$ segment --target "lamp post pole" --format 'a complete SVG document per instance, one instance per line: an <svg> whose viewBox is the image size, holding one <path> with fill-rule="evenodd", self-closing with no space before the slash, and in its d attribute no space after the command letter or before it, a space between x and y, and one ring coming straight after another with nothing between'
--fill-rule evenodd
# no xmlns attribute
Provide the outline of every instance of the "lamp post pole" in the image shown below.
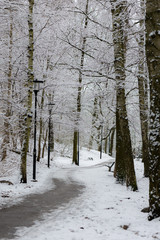
<svg viewBox="0 0 160 240"><path fill-rule="evenodd" d="M36 181L36 132L37 128L36 130L37 124L37 96L38 92L40 89L40 83L43 83L43 81L34 80L33 83L34 83L34 87L35 101L35 110L34 125L34 142L33 157L33 181Z"/></svg>
<svg viewBox="0 0 160 240"><path fill-rule="evenodd" d="M100 153L100 159L102 159L102 150L103 146L102 148L103 144L103 123L101 123L101 140Z"/></svg>
<svg viewBox="0 0 160 240"><path fill-rule="evenodd" d="M34 142L33 157L33 180L36 180L36 132L37 118L37 96L38 90L34 90L35 96L35 109L34 124Z"/></svg>
<svg viewBox="0 0 160 240"><path fill-rule="evenodd" d="M48 129L49 127L48 140L48 165L47 163L49 169L50 166L50 153L51 141L50 137L51 139L51 120L52 106L56 104L50 102L48 105L49 111L49 122Z"/></svg>
<svg viewBox="0 0 160 240"><path fill-rule="evenodd" d="M48 128L49 126L48 140L48 169L50 166L50 132L51 118L51 109L49 109L49 124Z"/></svg>
<svg viewBox="0 0 160 240"><path fill-rule="evenodd" d="M78 128L77 137L77 141L78 145L77 143L78 147L77 154L78 154L77 161L79 167L79 130Z"/></svg>

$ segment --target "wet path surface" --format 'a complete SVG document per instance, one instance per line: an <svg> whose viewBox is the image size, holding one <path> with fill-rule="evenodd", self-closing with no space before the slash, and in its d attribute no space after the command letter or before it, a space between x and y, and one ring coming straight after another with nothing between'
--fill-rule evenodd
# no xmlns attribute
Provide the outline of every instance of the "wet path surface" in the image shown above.
<svg viewBox="0 0 160 240"><path fill-rule="evenodd" d="M2 209L0 211L0 239L12 239L15 237L16 227L29 227L33 225L35 220L43 220L42 216L44 213L48 213L67 203L74 198L81 194L83 189L84 189L84 186L79 184L76 182L72 181L68 183L62 180L58 179L53 179L55 187L55 188L42 194L34 194L30 195L23 200L24 201L20 203L11 207Z"/></svg>

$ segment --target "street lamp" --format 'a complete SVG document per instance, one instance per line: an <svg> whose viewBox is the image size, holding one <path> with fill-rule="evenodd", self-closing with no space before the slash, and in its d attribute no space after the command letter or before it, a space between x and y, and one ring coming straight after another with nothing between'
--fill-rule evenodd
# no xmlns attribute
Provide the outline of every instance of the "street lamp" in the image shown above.
<svg viewBox="0 0 160 240"><path fill-rule="evenodd" d="M48 169L50 166L50 150L51 144L50 146L51 139L50 141L51 135L51 120L52 106L56 104L53 104L55 103L49 102L48 106L49 114L49 122L48 129L49 127L48 140Z"/></svg>
<svg viewBox="0 0 160 240"><path fill-rule="evenodd" d="M77 158L77 163L79 167L79 148L80 150L79 141L79 130L78 128L77 136L77 140L78 148L77 153L78 157Z"/></svg>
<svg viewBox="0 0 160 240"><path fill-rule="evenodd" d="M103 143L103 123L102 121L100 126L101 130L101 139L100 152L100 159L102 159L102 155Z"/></svg>
<svg viewBox="0 0 160 240"><path fill-rule="evenodd" d="M35 110L34 125L34 142L33 157L33 180L36 181L36 133L37 117L37 94L40 89L40 83L43 83L43 81L38 81L37 79L33 81L34 85L35 102Z"/></svg>

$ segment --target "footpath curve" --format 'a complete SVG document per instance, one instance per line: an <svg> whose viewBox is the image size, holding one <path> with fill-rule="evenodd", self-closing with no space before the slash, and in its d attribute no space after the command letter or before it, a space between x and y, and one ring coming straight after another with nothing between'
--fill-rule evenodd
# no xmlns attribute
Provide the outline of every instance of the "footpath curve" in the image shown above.
<svg viewBox="0 0 160 240"><path fill-rule="evenodd" d="M6 208L0 209L0 239L14 239L16 236L16 227L29 227L33 225L35 220L42 221L44 217L42 217L44 213L48 213L54 210L59 208L63 204L65 204L77 197L82 193L85 186L77 182L70 179L70 182L60 179L54 178L53 180L55 188L41 194L33 194L29 195L20 203L16 205Z"/></svg>

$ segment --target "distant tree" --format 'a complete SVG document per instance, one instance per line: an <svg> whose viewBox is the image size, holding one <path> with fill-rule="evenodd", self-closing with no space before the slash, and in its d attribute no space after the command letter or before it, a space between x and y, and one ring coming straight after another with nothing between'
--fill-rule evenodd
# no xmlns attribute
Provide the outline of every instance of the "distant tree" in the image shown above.
<svg viewBox="0 0 160 240"><path fill-rule="evenodd" d="M149 205L150 209L149 220L151 220L155 218L160 217L160 2L156 0L147 0L146 3L146 52L148 69L149 73L150 91L150 125L149 130L150 128L149 135L149 184L150 182L149 191Z"/></svg>
<svg viewBox="0 0 160 240"><path fill-rule="evenodd" d="M92 123L91 130L91 134L89 142L89 149L92 149L93 146L94 134L93 132L95 127L97 127L95 125L96 121L98 118L97 103L97 96L95 96L94 101L93 109L92 116Z"/></svg>
<svg viewBox="0 0 160 240"><path fill-rule="evenodd" d="M5 104L4 117L3 136L3 140L1 146L1 160L5 160L5 159L7 155L7 150L9 146L10 140L10 136L11 130L10 121L12 109L12 67L13 49L13 11L11 5L8 10L9 10L9 16L10 20L9 29L9 41L8 45L9 49L8 63L7 78L7 84L5 84L6 101Z"/></svg>
<svg viewBox="0 0 160 240"><path fill-rule="evenodd" d="M92 120L91 133L90 137L89 146L90 149L93 148L94 144L93 144L95 141L97 148L98 149L96 150L101 151L101 131L103 127L100 121L100 120L102 117L102 104L101 100L102 102L101 96L98 95L98 91L97 90L97 94L94 98L93 110L92 115Z"/></svg>
<svg viewBox="0 0 160 240"><path fill-rule="evenodd" d="M113 154L113 150L114 140L115 130L116 130L114 126L111 130L109 137L109 155L112 156Z"/></svg>
<svg viewBox="0 0 160 240"><path fill-rule="evenodd" d="M86 0L85 11L84 27L83 28L84 34L82 38L81 52L80 61L80 65L79 74L78 83L79 83L77 91L77 107L76 112L75 125L73 141L73 158L72 162L76 164L77 165L79 165L79 155L78 151L79 151L78 147L79 135L79 125L81 109L81 103L82 85L82 71L84 67L85 54L86 40L86 33L88 22L88 14L89 4L89 0Z"/></svg>
<svg viewBox="0 0 160 240"><path fill-rule="evenodd" d="M149 161L148 142L148 110L149 112L148 105L148 83L146 67L146 63L145 46L145 19L144 21L145 15L145 4L144 0L140 0L141 12L140 27L139 38L139 53L138 72L138 81L139 97L140 117L141 128L142 144L142 160L144 163L144 176L147 177L149 176Z"/></svg>
<svg viewBox="0 0 160 240"><path fill-rule="evenodd" d="M41 143L42 137L43 123L42 116L42 112L44 105L44 98L45 90L43 89L41 98L40 109L40 118L39 123L40 121L39 126L39 131L38 146L37 161L40 161L41 151Z"/></svg>

